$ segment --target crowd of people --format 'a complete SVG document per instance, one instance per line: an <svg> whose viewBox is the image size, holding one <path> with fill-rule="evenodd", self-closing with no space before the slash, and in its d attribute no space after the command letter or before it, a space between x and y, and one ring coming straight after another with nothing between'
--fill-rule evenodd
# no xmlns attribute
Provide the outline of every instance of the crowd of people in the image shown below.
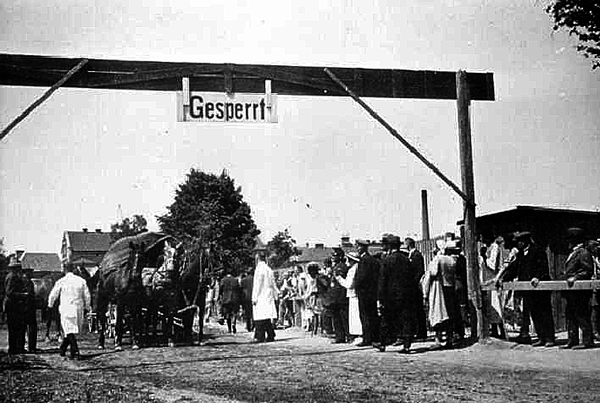
<svg viewBox="0 0 600 403"><path fill-rule="evenodd" d="M487 269L493 268L492 272L497 272L492 279L500 289L504 281L516 280L530 282L533 288L537 287L541 281L551 280L550 271L546 251L534 242L530 232L519 232L514 235L514 247L509 251L505 264L501 266L493 263L502 259L495 254L502 256L504 249L504 239L498 238L494 241L489 253L482 248L480 263ZM594 332L596 338L600 339L600 321L598 306L598 292L591 290L567 290L561 291L561 296L565 301L565 315L567 323L568 340L566 345L559 347L566 349L586 349L594 346ZM519 292L515 297L521 300L522 308L522 318L520 332L517 342L531 343L530 329L530 318L535 328L538 338L534 346L555 347L555 329L551 295L551 291L532 290ZM565 281L570 289L576 281L598 279L600 264L600 250L598 240L588 240L582 228L568 228L566 236L569 254L565 262L564 273L555 279ZM491 293L493 314L489 317L497 317L502 321L503 307L506 296L499 292ZM581 329L581 341L579 335Z"/></svg>
<svg viewBox="0 0 600 403"><path fill-rule="evenodd" d="M427 265L414 240L386 234L381 241L381 251L371 255L369 242L357 239L354 251L346 251L340 247L333 248L331 256L321 262L314 262L278 272L272 271L264 251L257 251L255 268L250 268L239 276L229 268L213 279L206 296L205 320L214 317L232 333L237 333L237 321L242 320L247 331L254 331L254 342L273 342L276 329L297 326L315 335L320 333L331 337L333 343L352 343L358 346L371 346L382 352L390 345L398 346L401 353L410 352L414 341L427 339L429 330L433 333L436 347L451 348L466 338L466 328L476 329L475 312L467 293L467 266L460 242L450 235L438 243ZM482 293L492 336L506 338L506 313L509 306L520 313L520 332L515 342L531 343L531 321L539 339L532 345L550 347L555 346L555 331L550 291L533 290L510 293L502 290L502 283L513 280L528 281L534 289L542 281L551 280L546 250L535 244L530 232L516 232L507 248L503 237L484 236L480 240L479 271L481 284L496 284L496 289ZM25 353L26 332L29 352L36 352L37 329L35 297L30 272L22 270L19 261L11 260L5 282L4 310L9 330L9 354ZM73 265L65 265L65 276L54 285L47 302L49 307L58 301L64 337L59 352L64 356L69 346L72 359L79 356L76 336L83 326L85 312L91 311L89 290L84 280L73 274ZM573 349L591 348L594 344L594 337L600 339L600 301L597 291L568 290L561 293L566 302L565 314L568 328L568 343L560 348ZM569 254L565 263L565 274L556 280L565 280L570 287L579 280L598 279L600 268L600 240L587 240L582 229L570 228L567 235Z"/></svg>
<svg viewBox="0 0 600 403"><path fill-rule="evenodd" d="M477 327L475 308L469 300L467 290L467 267L461 244L451 233L445 239L439 240L428 265L411 237L403 240L393 235L385 235L381 241L382 249L373 255L369 253L370 243L359 239L355 245L356 252L335 247L330 257L321 262L310 262L304 268L300 265L274 273L270 297L273 304L260 320L268 319L277 328L300 327L314 335L319 333L331 337L334 343L353 343L359 346L371 346L383 352L390 345L400 346L399 352L410 352L413 341L427 339L430 330L436 347L451 348L465 339ZM491 336L507 339L507 310L519 313L519 335L513 341L531 344L532 322L538 339L532 345L551 347L555 345L555 332L550 291L507 292L502 290L502 283L510 280L529 281L534 288L541 281L551 280L546 250L536 245L529 232L516 232L510 239L508 249L503 236L480 238L479 272L481 284L496 283L497 290L483 292ZM600 340L600 312L597 293L591 291L563 291L560 295L566 299L566 315L568 330L568 343L563 348L588 348L593 346L594 333ZM571 228L567 236L570 252L565 264L565 274L558 279L572 284L578 280L596 279L600 265L600 248L597 240L586 241L581 229ZM251 289L256 283L249 269L237 283L240 307L239 316L244 318L247 330L252 330L257 301ZM227 321L229 330L235 332L235 316L227 306L228 292L224 291L219 298L222 322ZM230 275L220 280L220 289L227 290ZM257 341L272 340L272 332L266 338L255 335ZM583 333L580 344L579 329Z"/></svg>

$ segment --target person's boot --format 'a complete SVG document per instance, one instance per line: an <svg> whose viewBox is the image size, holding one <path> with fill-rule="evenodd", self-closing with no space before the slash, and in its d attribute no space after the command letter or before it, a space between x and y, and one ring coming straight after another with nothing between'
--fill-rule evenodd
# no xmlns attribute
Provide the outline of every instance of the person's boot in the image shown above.
<svg viewBox="0 0 600 403"><path fill-rule="evenodd" d="M59 354L61 357L65 357L67 348L69 345L69 339L68 337L64 337L61 344L59 348Z"/></svg>

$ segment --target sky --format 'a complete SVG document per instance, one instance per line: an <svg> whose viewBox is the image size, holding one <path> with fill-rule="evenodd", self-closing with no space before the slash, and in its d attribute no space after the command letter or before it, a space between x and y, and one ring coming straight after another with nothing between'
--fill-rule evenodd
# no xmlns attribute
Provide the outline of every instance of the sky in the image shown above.
<svg viewBox="0 0 600 403"><path fill-rule="evenodd" d="M471 117L476 199L478 215L525 205L600 210L600 113L600 71L592 71L590 62L575 51L576 40L562 31L554 32L543 0L441 1L307 0L301 2L211 1L194 2L7 0L0 2L0 53L138 60L265 64L490 72L494 74L496 102L472 102ZM108 229L121 218L142 213L148 220L150 230L159 230L154 216L163 215L191 167L218 174L225 168L240 187L264 241L287 228L298 243L337 245L342 237L377 239L384 233L421 237L421 188L428 191L431 234L456 231L456 221L462 218L462 200L351 99L279 95L277 124L178 123L176 94L167 92L69 89L63 87L0 142L0 235L8 251L59 252L63 230ZM452 101L366 98L366 102L449 177L460 186L456 103ZM42 88L0 86L0 127L4 127L46 90Z"/></svg>

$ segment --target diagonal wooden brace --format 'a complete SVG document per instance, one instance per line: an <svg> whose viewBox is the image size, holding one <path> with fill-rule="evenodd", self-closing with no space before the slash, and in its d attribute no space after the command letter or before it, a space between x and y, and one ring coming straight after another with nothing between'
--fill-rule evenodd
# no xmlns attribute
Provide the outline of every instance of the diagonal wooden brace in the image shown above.
<svg viewBox="0 0 600 403"><path fill-rule="evenodd" d="M88 59L83 59L75 66L62 78L57 82L49 89L39 98L35 101L22 113L11 122L0 134L0 141L19 123L24 119L40 105L47 99L58 89L72 76L80 70L88 61Z"/></svg>

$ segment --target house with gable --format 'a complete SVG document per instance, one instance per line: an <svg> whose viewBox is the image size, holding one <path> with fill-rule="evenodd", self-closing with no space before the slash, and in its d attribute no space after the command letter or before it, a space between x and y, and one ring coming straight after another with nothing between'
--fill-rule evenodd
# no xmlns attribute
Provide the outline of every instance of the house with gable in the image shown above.
<svg viewBox="0 0 600 403"><path fill-rule="evenodd" d="M80 231L65 231L63 235L61 251L61 262L64 264L71 263L78 266L82 266L93 271L99 266L105 254L108 250L113 241L111 233L103 232L99 228L92 232L85 228Z"/></svg>

